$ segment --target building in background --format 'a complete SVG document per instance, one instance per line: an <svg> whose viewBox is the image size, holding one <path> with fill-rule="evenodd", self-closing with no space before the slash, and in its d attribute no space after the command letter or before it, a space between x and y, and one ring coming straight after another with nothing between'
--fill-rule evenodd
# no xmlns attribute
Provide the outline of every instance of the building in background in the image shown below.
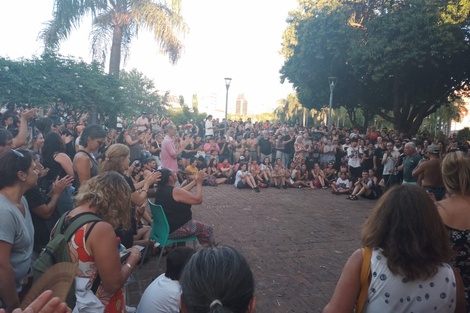
<svg viewBox="0 0 470 313"><path fill-rule="evenodd" d="M244 94L240 94L237 96L236 103L236 107L235 114L238 115L245 115L246 117L247 113L248 102L245 98L245 96Z"/></svg>

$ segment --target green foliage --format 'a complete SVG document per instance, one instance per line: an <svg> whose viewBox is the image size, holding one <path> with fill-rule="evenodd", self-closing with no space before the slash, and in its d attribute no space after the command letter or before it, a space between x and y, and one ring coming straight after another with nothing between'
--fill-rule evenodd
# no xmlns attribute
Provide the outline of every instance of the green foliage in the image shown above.
<svg viewBox="0 0 470 313"><path fill-rule="evenodd" d="M181 16L181 0L166 1L142 0L127 0L113 1L109 0L95 1L84 1L54 0L53 19L47 22L40 35L44 41L48 50L56 50L59 46L61 41L69 37L72 30L79 25L81 20L88 16L92 17L92 36L93 56L102 60L106 55L110 55L110 73L119 76L121 57L121 47L124 51L123 57L128 53L128 49L132 39L136 37L141 30L148 30L152 32L161 52L169 56L170 62L175 63L180 57L183 45L177 35L186 33L187 27Z"/></svg>
<svg viewBox="0 0 470 313"><path fill-rule="evenodd" d="M163 100L157 93L153 81L135 69L134 69L129 72L122 71L120 77L120 88L123 92L123 99L122 97L123 104L119 110L126 115L137 115L144 111L153 113L162 114L165 110L162 104Z"/></svg>
<svg viewBox="0 0 470 313"><path fill-rule="evenodd" d="M460 140L465 141L466 141L470 140L470 128L468 127L466 127L457 132L459 133L457 135L457 136Z"/></svg>
<svg viewBox="0 0 470 313"><path fill-rule="evenodd" d="M82 61L53 55L45 55L41 58L14 60L0 57L0 103L13 102L20 105L43 108L59 105L66 111L89 112L94 108L105 115L122 113L128 115L137 114L143 111L148 111L158 113L163 111L162 99L157 95L151 80L135 70L128 73L124 72L121 79L117 80L114 76L107 75L99 64L95 62L89 64Z"/></svg>
<svg viewBox="0 0 470 313"><path fill-rule="evenodd" d="M174 124L178 126L187 124L188 122L193 124L205 119L207 117L207 113L199 113L198 107L197 105L198 101L196 93L192 97L192 102L194 108L190 109L187 104L184 103L184 97L180 95L179 97L179 101L181 108L176 109L171 107L168 111L168 114Z"/></svg>
<svg viewBox="0 0 470 313"><path fill-rule="evenodd" d="M53 55L45 55L41 58L35 58L30 60L24 59L16 61L0 57L0 68L8 67L9 71L2 71L0 79L0 97L2 101L14 102L20 105L27 105L37 107L47 107L59 103L67 109L86 112L90 110L92 106L97 106L102 112L118 110L121 104L116 100L120 98L119 84L118 80L105 74L101 66L97 63L88 64L84 62Z"/></svg>
<svg viewBox="0 0 470 313"><path fill-rule="evenodd" d="M334 91L334 107L345 106L353 123L357 123L355 109L363 110L364 127L371 123L374 115L378 115L405 133L414 134L425 117L431 114L454 97L454 92L465 85L470 67L468 55L469 47L466 21L469 16L469 0L444 1L440 0L370 1L344 1L302 0L297 13L290 13L290 24L286 29L282 54L287 58L281 70L281 79L292 82L297 92L299 100L306 107L320 109L327 106L329 97L328 76L338 77L338 82Z"/></svg>

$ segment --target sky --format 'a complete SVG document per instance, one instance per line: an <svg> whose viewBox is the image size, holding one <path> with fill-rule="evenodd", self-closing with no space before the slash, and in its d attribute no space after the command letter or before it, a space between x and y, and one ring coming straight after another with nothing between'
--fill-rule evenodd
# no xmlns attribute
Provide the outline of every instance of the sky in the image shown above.
<svg viewBox="0 0 470 313"><path fill-rule="evenodd" d="M215 93L221 108L225 108L225 77L233 78L229 90L229 113L234 113L235 101L238 94L244 93L248 103L248 114L253 114L272 111L277 105L278 100L284 98L294 90L288 82L281 84L279 71L285 61L279 53L282 46L282 34L287 26L286 20L289 11L297 8L297 0L182 0L183 16L190 30L183 39L185 47L181 58L176 65L171 65L168 58L160 53L151 33L142 30L137 40L132 41L129 56L124 65L124 69L129 70L135 68L153 80L158 90L169 90L171 94L183 95L187 103L191 102L192 93ZM43 23L52 18L53 0L24 0L3 2L0 14L1 43L0 48L0 56L12 58L28 58L41 54L43 47L37 36L43 27ZM91 61L90 19L85 19L77 30L72 31L70 38L61 43L60 53Z"/></svg>

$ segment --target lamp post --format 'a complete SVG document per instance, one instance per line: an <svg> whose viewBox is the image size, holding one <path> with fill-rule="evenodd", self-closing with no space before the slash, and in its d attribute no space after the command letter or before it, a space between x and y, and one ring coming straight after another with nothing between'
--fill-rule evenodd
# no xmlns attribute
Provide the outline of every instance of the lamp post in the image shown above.
<svg viewBox="0 0 470 313"><path fill-rule="evenodd" d="M337 82L337 77L328 77L330 92L329 106L328 117L328 129L331 130L332 119L331 116L332 111L333 95L334 89Z"/></svg>
<svg viewBox="0 0 470 313"><path fill-rule="evenodd" d="M225 122L224 135L225 135L227 140L228 140L227 133L227 125L228 119L227 121L228 103L228 92L232 78L223 78L225 79L226 91L226 96L225 113Z"/></svg>

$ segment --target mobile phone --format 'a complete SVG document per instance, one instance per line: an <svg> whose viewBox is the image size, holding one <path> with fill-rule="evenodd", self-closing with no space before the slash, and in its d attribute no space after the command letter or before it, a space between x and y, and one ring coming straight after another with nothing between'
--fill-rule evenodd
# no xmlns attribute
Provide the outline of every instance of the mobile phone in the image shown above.
<svg viewBox="0 0 470 313"><path fill-rule="evenodd" d="M140 163L140 161L136 160L134 162L135 167L136 165L137 167Z"/></svg>
<svg viewBox="0 0 470 313"><path fill-rule="evenodd" d="M128 257L130 256L131 252L126 250L125 252L121 253L120 254L120 260L121 264L124 264Z"/></svg>

